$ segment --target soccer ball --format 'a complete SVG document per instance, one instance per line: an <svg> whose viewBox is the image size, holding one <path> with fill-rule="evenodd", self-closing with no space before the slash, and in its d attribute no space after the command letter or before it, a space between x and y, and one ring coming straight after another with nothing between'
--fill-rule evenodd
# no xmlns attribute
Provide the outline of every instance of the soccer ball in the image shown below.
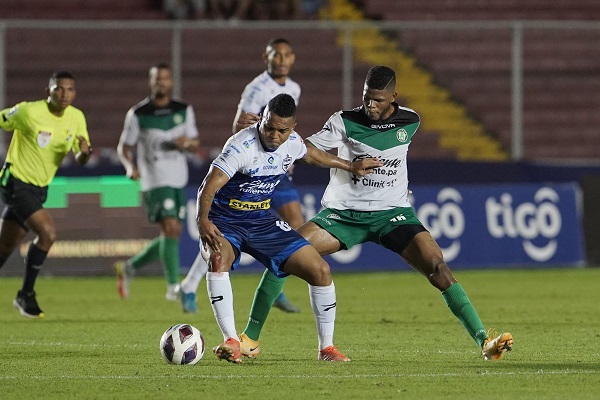
<svg viewBox="0 0 600 400"><path fill-rule="evenodd" d="M200 331L196 328L188 324L178 324L171 327L165 331L160 340L160 351L163 358L167 363L179 365L192 365L197 363L203 356L205 348L205 344L204 339Z"/></svg>

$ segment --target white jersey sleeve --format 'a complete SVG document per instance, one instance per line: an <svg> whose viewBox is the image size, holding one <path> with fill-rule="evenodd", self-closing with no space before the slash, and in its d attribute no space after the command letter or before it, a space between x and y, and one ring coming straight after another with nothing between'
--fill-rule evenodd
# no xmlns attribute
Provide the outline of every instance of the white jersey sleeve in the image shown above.
<svg viewBox="0 0 600 400"><path fill-rule="evenodd" d="M283 85L279 84L269 75L267 71L264 71L247 85L242 93L240 101L238 105L238 111L254 113L260 115L270 100L278 94L287 93L293 97L296 104L298 106L301 92L300 85L288 77Z"/></svg>
<svg viewBox="0 0 600 400"><path fill-rule="evenodd" d="M236 139L240 136L233 135L228 139L221 152L213 162L212 164L220 169L231 178L238 172L242 171L248 160L248 153L242 143L241 143Z"/></svg>
<svg viewBox="0 0 600 400"><path fill-rule="evenodd" d="M192 106L188 104L186 112L187 116L185 122L185 135L187 138L194 139L198 137L199 133L197 128L195 114Z"/></svg>
<svg viewBox="0 0 600 400"><path fill-rule="evenodd" d="M331 116L320 131L310 136L306 139L317 148L321 150L326 151L339 147L340 143L344 143L347 141L347 137L344 123L341 116L342 111L338 111Z"/></svg>
<svg viewBox="0 0 600 400"><path fill-rule="evenodd" d="M125 119L123 130L121 134L119 143L134 146L136 145L140 133L139 122L135 113L135 111L132 107L127 113Z"/></svg>
<svg viewBox="0 0 600 400"><path fill-rule="evenodd" d="M256 114L260 114L268 102L269 100L265 101L264 96L260 94L263 93L258 86L254 84L254 80L245 87L245 88L241 96L240 102L238 106L238 109L244 112L248 112Z"/></svg>

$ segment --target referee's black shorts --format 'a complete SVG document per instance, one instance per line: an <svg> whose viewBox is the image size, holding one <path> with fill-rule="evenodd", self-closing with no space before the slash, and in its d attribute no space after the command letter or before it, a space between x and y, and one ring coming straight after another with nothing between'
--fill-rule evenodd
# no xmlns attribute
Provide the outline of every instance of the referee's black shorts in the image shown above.
<svg viewBox="0 0 600 400"><path fill-rule="evenodd" d="M0 194L5 204L5 208L2 214L2 219L15 221L24 228L27 229L25 222L33 213L43 208L43 205L47 198L48 186L41 187L26 183L10 175L6 179L2 179L0 186ZM5 174L10 172L5 171Z"/></svg>

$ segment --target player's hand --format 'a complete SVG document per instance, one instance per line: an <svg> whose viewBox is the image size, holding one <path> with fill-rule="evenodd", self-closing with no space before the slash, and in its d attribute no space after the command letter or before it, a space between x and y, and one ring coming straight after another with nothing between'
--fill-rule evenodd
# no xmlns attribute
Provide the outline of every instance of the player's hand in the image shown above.
<svg viewBox="0 0 600 400"><path fill-rule="evenodd" d="M136 181L139 179L140 175L139 170L134 166L128 166L130 167L126 168L126 176L130 179Z"/></svg>
<svg viewBox="0 0 600 400"><path fill-rule="evenodd" d="M238 131L254 124L260 120L260 116L256 114L248 112L242 112L240 115L236 124L236 128Z"/></svg>
<svg viewBox="0 0 600 400"><path fill-rule="evenodd" d="M182 136L178 138L173 142L176 148L180 151L187 151L192 149L192 147L196 147L194 145L194 140L189 138L185 136Z"/></svg>
<svg viewBox="0 0 600 400"><path fill-rule="evenodd" d="M85 137L81 135L78 135L77 138L79 142L79 148L81 152L87 155L90 155L91 153L91 148Z"/></svg>
<svg viewBox="0 0 600 400"><path fill-rule="evenodd" d="M200 240L202 241L203 245L208 247L211 251L215 252L219 252L221 247L221 241L224 236L220 231L209 219L203 219L198 222L198 228L200 236Z"/></svg>
<svg viewBox="0 0 600 400"><path fill-rule="evenodd" d="M379 159L375 158L366 158L352 161L350 165L352 173L359 176L363 176L371 173L377 168L378 168L384 165Z"/></svg>

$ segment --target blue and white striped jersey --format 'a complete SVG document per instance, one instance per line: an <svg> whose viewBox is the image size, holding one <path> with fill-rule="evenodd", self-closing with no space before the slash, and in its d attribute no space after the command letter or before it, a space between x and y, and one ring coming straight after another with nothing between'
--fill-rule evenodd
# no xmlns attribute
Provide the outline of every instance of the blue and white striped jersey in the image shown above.
<svg viewBox="0 0 600 400"><path fill-rule="evenodd" d="M291 167L295 160L303 158L308 151L302 139L296 132L292 132L287 140L276 150L265 149L259 140L258 123L240 131L229 138L219 156L212 162L213 166L219 168L231 178L217 193L209 217L214 216L229 217L237 219L248 219L261 218L269 214L270 201L278 182L285 177L287 170Z"/></svg>

